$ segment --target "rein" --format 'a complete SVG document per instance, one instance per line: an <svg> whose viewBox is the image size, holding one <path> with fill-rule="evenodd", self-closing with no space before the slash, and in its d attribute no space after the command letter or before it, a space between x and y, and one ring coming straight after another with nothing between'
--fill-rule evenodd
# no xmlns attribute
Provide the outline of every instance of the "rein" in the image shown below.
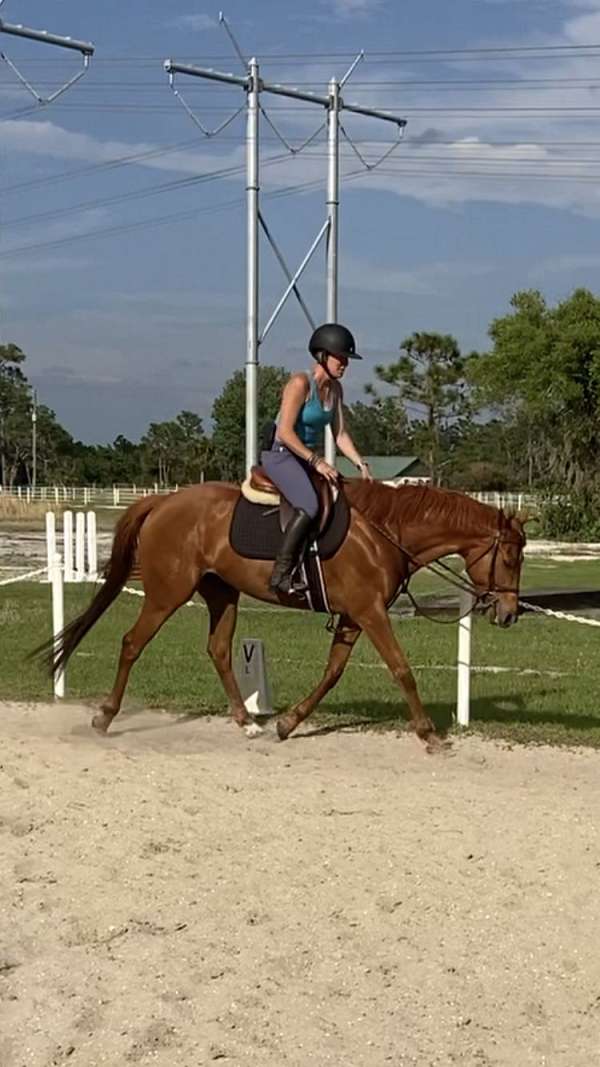
<svg viewBox="0 0 600 1067"><path fill-rule="evenodd" d="M423 610L416 601L409 589L409 583L413 574L408 575L402 582L389 604L388 608L392 606L400 595L406 594L417 614L440 624L453 624L462 620L481 603L488 607L498 599L497 594L503 592L519 592L514 589L496 587L494 575L497 553L501 543L521 543L512 538L501 537L500 529L496 531L489 543L472 563L477 563L489 552L494 551L490 565L490 575L488 589L479 594L470 579L454 572L451 567L439 560L424 564L381 526L361 513L363 519L415 565L417 569L426 569L455 587L461 592L469 593L474 602L467 611L450 620L443 620Z"/></svg>

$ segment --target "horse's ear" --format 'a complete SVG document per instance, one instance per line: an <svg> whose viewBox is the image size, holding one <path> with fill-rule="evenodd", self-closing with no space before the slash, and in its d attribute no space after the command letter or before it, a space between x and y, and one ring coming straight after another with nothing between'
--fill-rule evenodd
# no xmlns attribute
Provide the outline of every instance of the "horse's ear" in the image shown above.
<svg viewBox="0 0 600 1067"><path fill-rule="evenodd" d="M511 520L515 519L522 525L524 525L535 517L534 513L523 509L518 510L512 507L505 510L501 509L501 514L508 525L510 525Z"/></svg>

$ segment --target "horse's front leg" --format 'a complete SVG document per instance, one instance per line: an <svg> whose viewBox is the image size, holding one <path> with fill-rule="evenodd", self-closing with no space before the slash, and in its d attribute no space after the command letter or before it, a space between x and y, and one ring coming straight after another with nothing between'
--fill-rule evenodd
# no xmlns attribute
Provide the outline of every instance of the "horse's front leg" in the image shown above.
<svg viewBox="0 0 600 1067"><path fill-rule="evenodd" d="M280 739L285 740L298 725L307 718L330 689L334 687L341 677L353 648L361 632L361 627L347 616L341 615L333 639L327 664L323 677L320 682L310 695L297 704L277 720L277 732Z"/></svg>
<svg viewBox="0 0 600 1067"><path fill-rule="evenodd" d="M217 576L211 574L204 576L197 590L206 602L209 613L209 636L207 650L218 673L228 698L230 710L233 719L240 727L244 727L249 736L262 732L261 728L254 724L246 709L232 666L232 642L237 620L239 593Z"/></svg>
<svg viewBox="0 0 600 1067"><path fill-rule="evenodd" d="M385 605L376 601L360 618L361 626L388 667L395 680L403 689L408 703L412 725L419 738L425 742L429 751L434 751L443 747L443 743L437 734L433 723L423 708L417 689L415 679L405 655L395 637Z"/></svg>

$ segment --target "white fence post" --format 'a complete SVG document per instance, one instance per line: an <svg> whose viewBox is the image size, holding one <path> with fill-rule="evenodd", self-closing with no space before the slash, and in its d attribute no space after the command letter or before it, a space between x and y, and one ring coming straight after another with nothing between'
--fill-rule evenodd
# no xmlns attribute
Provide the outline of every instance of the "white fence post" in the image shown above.
<svg viewBox="0 0 600 1067"><path fill-rule="evenodd" d="M462 617L459 622L458 650L457 691L457 722L459 726L468 727L470 720L470 677L473 597L468 591L461 591L459 602L459 612Z"/></svg>
<svg viewBox="0 0 600 1067"><path fill-rule="evenodd" d="M97 580L97 537L96 518L95 511L87 511L87 545L88 567L88 580L94 582Z"/></svg>
<svg viewBox="0 0 600 1067"><path fill-rule="evenodd" d="M63 546L64 568L64 582L73 582L73 514L69 509L63 512Z"/></svg>
<svg viewBox="0 0 600 1067"><path fill-rule="evenodd" d="M75 580L81 582L85 580L85 513L78 511L75 517Z"/></svg>
<svg viewBox="0 0 600 1067"><path fill-rule="evenodd" d="M56 517L54 512L48 511L46 514L46 542L47 554L48 582L51 582L51 572L53 565L54 557L56 553Z"/></svg>
<svg viewBox="0 0 600 1067"><path fill-rule="evenodd" d="M54 646L56 647L56 640L64 627L64 591L62 562L59 554L55 551L50 574L52 586L52 609ZM65 680L64 669L59 669L53 676L54 697L65 697Z"/></svg>

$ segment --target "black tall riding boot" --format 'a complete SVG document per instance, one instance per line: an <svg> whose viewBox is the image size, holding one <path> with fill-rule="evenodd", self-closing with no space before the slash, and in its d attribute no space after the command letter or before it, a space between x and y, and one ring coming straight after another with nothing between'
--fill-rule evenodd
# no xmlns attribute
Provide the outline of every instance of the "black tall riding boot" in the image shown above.
<svg viewBox="0 0 600 1067"><path fill-rule="evenodd" d="M300 581L293 579L293 574L298 562L298 555L312 521L311 517L301 509L296 509L285 530L282 542L269 582L269 586L272 590L285 594L302 593L306 591L307 586Z"/></svg>

